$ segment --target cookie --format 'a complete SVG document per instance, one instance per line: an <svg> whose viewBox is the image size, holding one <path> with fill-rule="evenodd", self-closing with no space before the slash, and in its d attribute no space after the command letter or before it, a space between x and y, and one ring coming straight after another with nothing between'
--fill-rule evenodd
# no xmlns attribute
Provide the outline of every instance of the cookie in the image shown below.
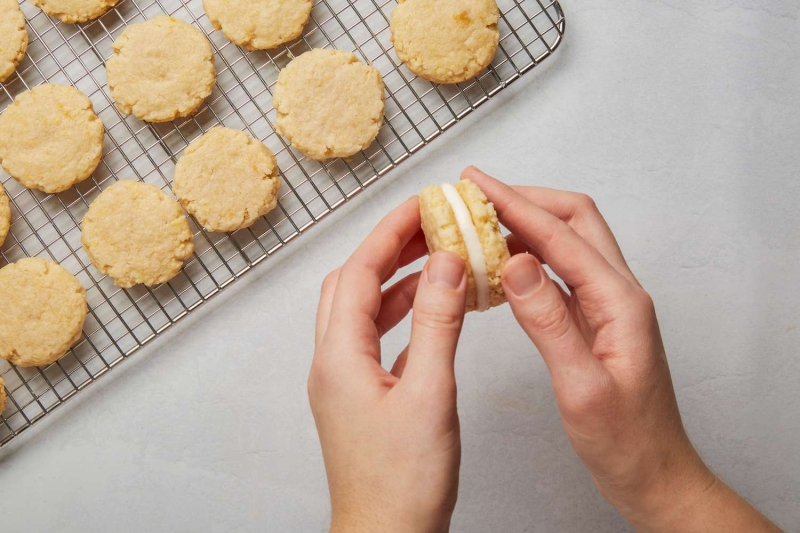
<svg viewBox="0 0 800 533"><path fill-rule="evenodd" d="M251 226L261 217L276 207L280 182L275 156L265 145L240 131L222 127L215 127L191 143L176 165L173 191L185 209L196 218L206 230L214 232L229 232Z"/></svg>
<svg viewBox="0 0 800 533"><path fill-rule="evenodd" d="M188 222L178 203L157 187L137 181L125 180L116 183L104 191L91 203L82 223L81 241L94 266L102 273L109 276L118 287L129 288L139 283L149 286L165 283L177 275L194 250L193 239Z"/></svg>
<svg viewBox="0 0 800 533"><path fill-rule="evenodd" d="M14 71L26 53L29 39L25 24L25 18L19 7L17 0L0 0L0 83L4 82Z"/></svg>
<svg viewBox="0 0 800 533"><path fill-rule="evenodd" d="M203 7L210 21L216 30L221 30L229 41L250 50L265 50L274 48L299 37L310 16L313 0L203 0Z"/></svg>
<svg viewBox="0 0 800 533"><path fill-rule="evenodd" d="M11 213L9 200L1 184L0 185L0 246L2 246L8 234L10 227Z"/></svg>
<svg viewBox="0 0 800 533"><path fill-rule="evenodd" d="M80 23L89 21L98 18L116 5L119 0L32 0L30 1L48 15L59 19L65 23Z"/></svg>
<svg viewBox="0 0 800 533"><path fill-rule="evenodd" d="M167 16L159 16L150 20L128 26L113 44L113 55L106 63L108 88L120 112L148 122L166 122L193 114L211 93L216 77L212 48L206 36L189 24Z"/></svg>
<svg viewBox="0 0 800 533"><path fill-rule="evenodd" d="M104 191L90 204L81 224L81 243L97 269L111 278L118 287L128 288L140 283L150 287L164 283L174 278L183 267L183 262L194 254L194 245L186 216L178 203L156 186L136 181L124 180L116 183Z"/></svg>
<svg viewBox="0 0 800 533"><path fill-rule="evenodd" d="M46 366L63 356L79 339L87 312L86 293L78 279L56 263L39 258L26 258L0 269L0 314L3 318L0 322L0 356L19 367Z"/></svg>
<svg viewBox="0 0 800 533"><path fill-rule="evenodd" d="M274 106L277 112L276 130L291 142L294 147L311 159L321 160L338 157L348 157L368 147L377 136L381 126L385 107L383 82L380 72L375 68L362 62L353 54L337 50L317 49L301 55L289 63L280 73L274 91Z"/></svg>
<svg viewBox="0 0 800 533"><path fill-rule="evenodd" d="M62 85L44 84L20 95L0 116L0 163L8 173L26 187L49 193L61 192L90 177L100 162L102 154L104 131L103 123L95 113L90 99L76 88Z"/></svg>
<svg viewBox="0 0 800 533"><path fill-rule="evenodd" d="M474 78L491 63L499 44L499 10L495 0L398 0L399 4L392 11L390 24L395 51L402 62L415 74L429 81L444 84L454 84Z"/></svg>
<svg viewBox="0 0 800 533"><path fill-rule="evenodd" d="M0 379L0 414L2 414L5 408L6 404L6 392L4 386L4 381L1 376Z"/></svg>
<svg viewBox="0 0 800 533"><path fill-rule="evenodd" d="M466 261L468 276L467 311L483 311L506 302L501 283L502 271L510 256L506 241L502 234L495 209L478 187L468 180L463 180L455 185L444 184L425 188L420 195L420 206L422 225L430 253L441 250L453 252L461 256Z"/></svg>

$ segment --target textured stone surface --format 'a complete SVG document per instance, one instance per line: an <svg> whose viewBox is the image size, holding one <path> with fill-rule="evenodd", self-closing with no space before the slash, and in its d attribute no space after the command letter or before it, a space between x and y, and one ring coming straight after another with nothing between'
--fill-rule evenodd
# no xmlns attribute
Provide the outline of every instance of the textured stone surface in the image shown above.
<svg viewBox="0 0 800 533"><path fill-rule="evenodd" d="M325 531L329 512L323 466L304 388L312 347L315 295L325 273L338 265L386 211L426 185L454 178L470 162L509 180L584 191L593 195L614 228L633 268L655 298L687 427L700 450L717 472L790 531L800 524L799 395L800 293L800 212L797 208L800 128L796 96L800 80L799 4L791 0L762 3L728 0L609 2L564 0L570 33L558 54L383 181L162 338L0 454L2 521L8 531L112 531L129 529L191 531ZM464 452L460 499L454 519L453 532L624 532L625 524L597 493L562 432L545 367L505 308L469 317L457 363ZM396 353L404 344L405 327L387 337L386 353Z"/></svg>

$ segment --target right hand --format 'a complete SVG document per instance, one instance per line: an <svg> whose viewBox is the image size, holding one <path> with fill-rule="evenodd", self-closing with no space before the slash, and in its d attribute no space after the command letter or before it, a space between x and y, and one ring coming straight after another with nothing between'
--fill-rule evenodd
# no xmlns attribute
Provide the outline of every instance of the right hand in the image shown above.
<svg viewBox="0 0 800 533"><path fill-rule="evenodd" d="M600 492L640 531L775 531L779 530L734 493L707 468L691 444L682 423L652 300L631 272L610 229L589 196L535 187L510 187L471 167L462 176L478 185L495 206L501 222L513 233L508 244L515 254L503 271L503 286L514 315L541 354L551 374L554 391L568 438L591 474ZM568 285L570 295L551 280L542 266L543 261Z"/></svg>

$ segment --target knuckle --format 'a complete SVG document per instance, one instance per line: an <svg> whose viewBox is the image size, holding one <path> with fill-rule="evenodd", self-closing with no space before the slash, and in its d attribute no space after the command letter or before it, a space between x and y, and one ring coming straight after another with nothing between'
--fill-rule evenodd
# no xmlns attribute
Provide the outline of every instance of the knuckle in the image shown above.
<svg viewBox="0 0 800 533"><path fill-rule="evenodd" d="M340 268L327 274L323 281L322 286L322 292L326 292L331 290L334 286L339 276Z"/></svg>
<svg viewBox="0 0 800 533"><path fill-rule="evenodd" d="M307 388L309 399L312 403L321 396L330 390L330 385L332 381L332 377L330 372L328 369L330 366L317 361L312 364L307 382Z"/></svg>
<svg viewBox="0 0 800 533"><path fill-rule="evenodd" d="M570 322L571 318L566 305L554 303L543 308L537 310L528 317L528 323L533 329L546 334L551 337L558 338L566 334L570 326Z"/></svg>
<svg viewBox="0 0 800 533"><path fill-rule="evenodd" d="M586 194L582 193L575 193L575 202L579 209L586 212L598 212L599 210L595 201L592 197Z"/></svg>
<svg viewBox="0 0 800 533"><path fill-rule="evenodd" d="M655 313L655 307L654 302L650 294L642 288L635 285L632 290L631 298L634 304L636 310L646 316L648 316Z"/></svg>
<svg viewBox="0 0 800 533"><path fill-rule="evenodd" d="M316 386L314 380L313 374L310 374L308 379L307 382L307 393L309 400L313 401L315 394L316 390Z"/></svg>
<svg viewBox="0 0 800 533"><path fill-rule="evenodd" d="M579 387L571 387L560 401L561 407L568 416L575 417L581 417L585 416L598 417L613 407L612 396L612 392L608 385L602 381L598 381L590 384L585 384Z"/></svg>
<svg viewBox="0 0 800 533"><path fill-rule="evenodd" d="M312 404L317 395L319 389L318 376L316 370L316 366L312 365L307 382L307 390L308 398Z"/></svg>
<svg viewBox="0 0 800 533"><path fill-rule="evenodd" d="M584 387L584 388L575 389L562 400L562 408L569 414L575 417L592 413L597 410L602 401L601 395L594 389Z"/></svg>
<svg viewBox="0 0 800 533"><path fill-rule="evenodd" d="M425 328L432 329L457 330L461 327L461 323L464 315L452 310L441 307L433 307L431 308L425 307L414 309L413 318L414 323Z"/></svg>

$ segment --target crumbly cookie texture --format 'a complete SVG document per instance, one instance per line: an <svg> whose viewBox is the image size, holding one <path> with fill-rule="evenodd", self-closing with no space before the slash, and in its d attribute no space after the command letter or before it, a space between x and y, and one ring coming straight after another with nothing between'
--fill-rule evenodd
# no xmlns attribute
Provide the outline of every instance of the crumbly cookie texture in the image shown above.
<svg viewBox="0 0 800 533"><path fill-rule="evenodd" d="M227 39L238 45L251 50L264 50L274 48L299 37L309 19L313 3L312 0L203 0L203 7L214 28L223 32Z"/></svg>
<svg viewBox="0 0 800 533"><path fill-rule="evenodd" d="M66 23L80 23L89 21L98 18L117 4L119 0L31 0L31 2L42 10L46 14L57 18Z"/></svg>
<svg viewBox="0 0 800 533"><path fill-rule="evenodd" d="M136 181L126 180L116 183L104 191L91 203L82 223L82 243L92 262L98 270L112 278L117 286L128 288L140 283L150 287L167 282L179 273L184 263L192 254L194 250L192 235L187 219L177 202L155 186Z"/></svg>
<svg viewBox="0 0 800 533"><path fill-rule="evenodd" d="M211 93L216 79L213 54L210 43L204 34L189 24L167 16L159 16L150 20L128 26L113 44L113 55L106 63L108 86L112 97L121 112L148 122L166 122L193 114Z"/></svg>
<svg viewBox="0 0 800 533"><path fill-rule="evenodd" d="M17 0L0 0L0 83L4 82L14 71L26 53L29 39L25 24L25 18L19 7Z"/></svg>
<svg viewBox="0 0 800 533"><path fill-rule="evenodd" d="M318 160L339 157L349 157L366 148L375 140L381 127L385 108L383 82L380 72L375 68L362 62L353 54L337 50L317 49L301 55L292 61L280 72L274 92L274 106L277 112L276 130L290 141L293 146L310 158Z"/></svg>
<svg viewBox="0 0 800 533"><path fill-rule="evenodd" d="M191 143L176 165L173 191L185 209L195 217L206 230L214 232L228 232L251 226L261 217L276 207L280 181L275 156L265 145L240 131L222 127L215 127Z"/></svg>
<svg viewBox="0 0 800 533"><path fill-rule="evenodd" d="M4 317L0 322L0 356L20 367L46 366L63 356L80 337L87 311L86 294L78 279L58 264L39 258L26 258L0 269L0 316Z"/></svg>
<svg viewBox="0 0 800 533"><path fill-rule="evenodd" d="M4 381L1 376L0 379L0 414L2 414L5 408L6 404L6 394L4 386Z"/></svg>
<svg viewBox="0 0 800 533"><path fill-rule="evenodd" d="M100 162L102 154L104 131L103 123L95 113L90 99L76 88L52 84L44 84L20 95L0 116L0 163L8 173L26 187L49 193L61 192L90 177Z"/></svg>
<svg viewBox="0 0 800 533"><path fill-rule="evenodd" d="M0 246L2 246L8 234L10 227L11 214L10 207L10 203L2 185L0 183Z"/></svg>
<svg viewBox="0 0 800 533"><path fill-rule="evenodd" d="M502 235L494 207L476 185L465 179L454 186L467 206L479 237L485 258L490 287L489 306L494 307L506 301L501 282L502 270L510 257L506 241ZM467 311L477 310L477 299L475 283L466 247L451 206L439 186L430 186L423 190L420 197L420 209L423 229L430 252L445 250L458 254L465 261L468 275L467 298Z"/></svg>
<svg viewBox="0 0 800 533"><path fill-rule="evenodd" d="M477 185L468 180L461 180L454 186L464 201L469 211L480 240L486 263L486 268L490 287L489 306L493 307L505 303L506 299L501 282L502 271L509 259L510 255L506 240L501 231L496 211L493 204L486 197Z"/></svg>
<svg viewBox="0 0 800 533"><path fill-rule="evenodd" d="M474 78L491 63L499 44L499 10L495 0L400 0L391 15L391 31L396 53L413 73L434 83L448 84L458 83Z"/></svg>

